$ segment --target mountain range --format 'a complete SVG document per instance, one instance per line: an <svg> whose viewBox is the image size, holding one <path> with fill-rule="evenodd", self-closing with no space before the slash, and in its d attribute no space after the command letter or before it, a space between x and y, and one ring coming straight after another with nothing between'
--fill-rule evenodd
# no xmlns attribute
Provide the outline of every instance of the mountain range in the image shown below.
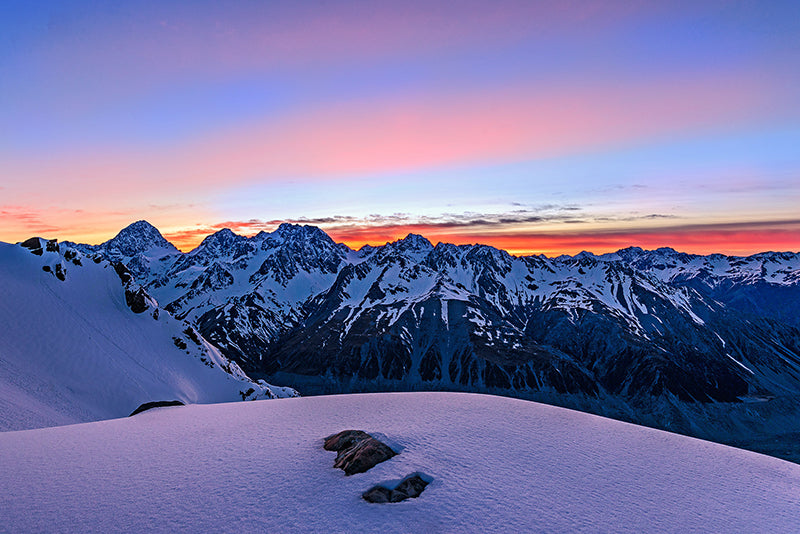
<svg viewBox="0 0 800 534"><path fill-rule="evenodd" d="M630 247L604 256L584 252L572 257L516 256L486 245L434 244L414 233L395 242L353 250L312 226L282 224L274 232L245 237L225 229L209 236L190 253L180 252L146 221L138 221L101 245L62 243L64 247L111 264L124 265L144 297L153 300L178 321L185 321L224 356L250 376L296 387L302 394L392 390L453 390L487 392L534 399L726 442L768 441L798 433L800 381L800 253L767 252L747 257L690 255L666 248L650 251Z"/></svg>

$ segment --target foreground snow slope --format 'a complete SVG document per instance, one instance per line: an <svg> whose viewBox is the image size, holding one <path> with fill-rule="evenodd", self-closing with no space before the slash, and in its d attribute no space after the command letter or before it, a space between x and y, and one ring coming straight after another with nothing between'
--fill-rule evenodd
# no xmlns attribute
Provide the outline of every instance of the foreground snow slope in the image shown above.
<svg viewBox="0 0 800 534"><path fill-rule="evenodd" d="M150 401L179 400L185 403L242 400L241 391L259 397L284 396L292 392L262 383L255 383L187 325L160 309L148 298L142 298L143 310L136 314L126 302L126 287L112 265L106 261L98 261L53 242L41 241L43 248L30 250L17 245L0 243L0 430L13 430L82 422L128 415L141 404Z"/></svg>
<svg viewBox="0 0 800 534"><path fill-rule="evenodd" d="M0 434L0 530L27 531L386 532L595 532L709 531L720 532L795 532L800 511L800 466L775 458L551 406L499 397L452 393L393 393L301 398L274 401L154 409L132 418ZM335 455L321 449L324 436L349 428L367 430L402 452L364 474L347 477L332 467ZM359 495L375 483L398 479L417 470L434 479L418 499L387 505L367 504Z"/></svg>

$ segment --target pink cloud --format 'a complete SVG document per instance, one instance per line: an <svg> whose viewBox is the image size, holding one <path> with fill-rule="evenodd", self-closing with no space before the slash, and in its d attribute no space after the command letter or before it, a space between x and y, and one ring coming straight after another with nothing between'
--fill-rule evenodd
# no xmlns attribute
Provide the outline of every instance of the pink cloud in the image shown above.
<svg viewBox="0 0 800 534"><path fill-rule="evenodd" d="M767 220L736 223L669 224L658 227L642 228L592 224L581 224L579 228L558 231L534 229L523 223L489 223L482 225L473 221L457 222L382 222L374 225L364 221L339 224L335 222L320 225L335 241L344 243L356 249L364 245L379 245L402 238L411 232L423 235L433 243L444 242L461 245L481 243L493 246L519 255L544 254L552 257L564 254L573 255L584 250L600 254L636 245L649 250L668 246L684 252L701 254L722 253L733 255L747 255L764 251L800 251L800 220ZM187 251L195 247L208 235L222 228L229 228L242 235L253 235L259 231L272 231L282 222L304 223L301 221L269 221L250 220L246 221L232 221L184 229L164 235L181 249Z"/></svg>
<svg viewBox="0 0 800 534"><path fill-rule="evenodd" d="M47 183L48 190L66 197L150 194L174 194L196 189L211 191L238 184L293 179L313 181L380 173L542 158L668 138L691 132L732 128L766 112L776 112L780 105L769 85L758 73L738 73L727 76L710 75L689 80L665 79L588 88L548 89L531 86L463 94L439 94L427 97L358 102L305 111L276 121L258 121L226 131L215 131L182 143L153 149L119 149L115 152L86 152L42 161L7 156L0 167L17 191Z"/></svg>

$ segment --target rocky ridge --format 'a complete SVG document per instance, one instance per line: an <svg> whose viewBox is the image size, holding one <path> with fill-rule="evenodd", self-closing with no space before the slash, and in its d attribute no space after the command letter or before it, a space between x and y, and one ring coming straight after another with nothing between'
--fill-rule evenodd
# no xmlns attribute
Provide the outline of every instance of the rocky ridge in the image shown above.
<svg viewBox="0 0 800 534"><path fill-rule="evenodd" d="M604 255L583 253L573 257L515 256L489 246L436 244L416 234L382 246L351 250L314 227L283 224L274 231L245 238L225 229L208 237L191 253L170 252L145 222L127 232L126 241L141 244L119 260L129 266L137 281L175 316L192 323L201 334L250 374L283 378L308 391L339 391L441 389L496 392L566 404L599 412L613 405L614 415L641 420L641 413L650 413L647 423L670 428L691 427L698 406L748 403L757 413L768 399L800 396L800 335L796 309L800 302L800 256L796 253L765 253L743 258L718 255L694 256L667 249L652 251L631 248ZM83 250L105 256L124 249L105 244ZM742 425L749 428L759 417L755 415ZM741 433L738 422L725 431ZM153 248L142 245L153 239Z"/></svg>

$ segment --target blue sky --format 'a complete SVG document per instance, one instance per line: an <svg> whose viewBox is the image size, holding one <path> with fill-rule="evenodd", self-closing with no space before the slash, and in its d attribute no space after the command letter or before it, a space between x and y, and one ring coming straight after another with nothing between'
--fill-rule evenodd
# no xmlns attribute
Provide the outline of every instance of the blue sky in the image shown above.
<svg viewBox="0 0 800 534"><path fill-rule="evenodd" d="M609 2L592 6L582 2L123 2L11 2L5 2L0 24L0 144L0 239L13 242L35 234L92 242L106 240L131 221L147 218L185 250L224 225L245 234L272 228L281 221L311 221L349 245L379 244L415 230L434 241L485 242L520 253L604 252L620 245L669 246L695 252L751 253L766 248L799 250L800 158L800 5L796 2Z"/></svg>

